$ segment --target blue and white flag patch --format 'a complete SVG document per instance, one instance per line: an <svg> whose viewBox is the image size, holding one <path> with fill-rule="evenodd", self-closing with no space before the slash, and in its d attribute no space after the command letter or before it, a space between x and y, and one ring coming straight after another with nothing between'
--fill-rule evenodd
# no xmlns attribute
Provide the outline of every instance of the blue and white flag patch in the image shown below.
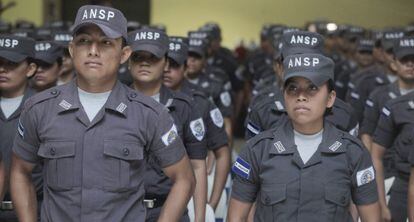
<svg viewBox="0 0 414 222"><path fill-rule="evenodd" d="M24 138L24 132L25 130L19 118L18 127L18 132L21 137Z"/></svg>
<svg viewBox="0 0 414 222"><path fill-rule="evenodd" d="M244 160L240 157L239 156L234 164L233 163L232 171L239 176L243 178L248 179L250 174L251 168L250 164Z"/></svg>
<svg viewBox="0 0 414 222"><path fill-rule="evenodd" d="M248 122L247 127L248 130L255 135L259 134L261 131L261 129L254 124L250 122Z"/></svg>

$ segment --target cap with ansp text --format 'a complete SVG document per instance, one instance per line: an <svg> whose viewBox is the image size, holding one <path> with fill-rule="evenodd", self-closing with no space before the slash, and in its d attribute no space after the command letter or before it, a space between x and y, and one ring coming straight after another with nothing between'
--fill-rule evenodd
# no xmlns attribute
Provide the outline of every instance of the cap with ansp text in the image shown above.
<svg viewBox="0 0 414 222"><path fill-rule="evenodd" d="M35 53L34 52L35 41L34 40L30 38L22 37L11 35L0 35L0 57L10 61L18 63L29 57L33 58Z"/></svg>
<svg viewBox="0 0 414 222"><path fill-rule="evenodd" d="M81 7L80 7L77 13L75 21L73 31L73 35L82 27L86 25L93 24L98 26L108 38L117 38L122 37L127 38L127 21L122 12L114 8L96 5L86 5Z"/></svg>
<svg viewBox="0 0 414 222"><path fill-rule="evenodd" d="M295 54L310 53L323 54L324 38L320 34L312 32L304 31L293 31L291 32L283 33L282 40L281 54L284 59L287 56Z"/></svg>
<svg viewBox="0 0 414 222"><path fill-rule="evenodd" d="M397 41L405 36L405 34L403 30L391 30L393 31L388 31L384 32L381 41L381 45L383 49L387 51L392 50L394 46L396 41Z"/></svg>
<svg viewBox="0 0 414 222"><path fill-rule="evenodd" d="M151 53L157 57L160 58L164 57L167 53L169 40L167 35L162 31L157 29L151 28L144 28L128 33L128 44L130 45L133 52L140 51L146 51Z"/></svg>
<svg viewBox="0 0 414 222"><path fill-rule="evenodd" d="M359 52L372 52L374 48L374 41L371 39L361 38L363 39L358 39L356 49Z"/></svg>
<svg viewBox="0 0 414 222"><path fill-rule="evenodd" d="M334 80L334 63L331 59L320 54L304 53L306 54L298 54L290 55L285 58L283 63L284 67L284 82L286 83L287 80L294 77L303 77L308 79L317 86L320 86L329 80Z"/></svg>
<svg viewBox="0 0 414 222"><path fill-rule="evenodd" d="M71 32L67 31L54 31L52 35L55 42L59 44L63 47L68 47L70 41L72 41L73 37Z"/></svg>
<svg viewBox="0 0 414 222"><path fill-rule="evenodd" d="M406 37L402 38L395 42L394 51L394 53L397 59L400 59L406 56L410 56L414 55L414 37L409 36L411 37Z"/></svg>
<svg viewBox="0 0 414 222"><path fill-rule="evenodd" d="M57 61L58 58L62 57L63 53L63 49L61 45L52 41L37 41L35 45L35 59L38 60L42 61L49 64L52 64Z"/></svg>
<svg viewBox="0 0 414 222"><path fill-rule="evenodd" d="M172 59L177 63L180 65L184 64L187 59L188 53L188 47L186 43L178 41L175 41L170 38L168 54L168 57Z"/></svg>

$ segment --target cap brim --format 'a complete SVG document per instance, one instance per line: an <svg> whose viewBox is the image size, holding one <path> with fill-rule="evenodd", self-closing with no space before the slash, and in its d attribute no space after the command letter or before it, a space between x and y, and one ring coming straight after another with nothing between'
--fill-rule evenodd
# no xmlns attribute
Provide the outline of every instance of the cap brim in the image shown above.
<svg viewBox="0 0 414 222"><path fill-rule="evenodd" d="M73 34L74 34L81 28L88 25L94 25L98 26L107 37L114 39L118 38L123 37L126 39L128 38L125 36L123 36L123 34L113 30L106 25L105 24L91 21L85 21L87 22L80 23L76 26L75 26L73 30Z"/></svg>
<svg viewBox="0 0 414 222"><path fill-rule="evenodd" d="M314 84L319 87L329 80L330 79L331 79L328 75L324 75L320 73L318 73L311 71L303 71L301 72L297 72L288 74L284 76L284 83L286 83L286 81L294 77L301 77L305 78L309 80Z"/></svg>
<svg viewBox="0 0 414 222"><path fill-rule="evenodd" d="M400 59L406 56L414 55L414 48L405 48L407 49L402 49L397 52L395 52L395 55L397 59Z"/></svg>
<svg viewBox="0 0 414 222"><path fill-rule="evenodd" d="M38 60L45 62L49 64L52 64L56 62L58 57L56 56L54 56L46 55L42 53L43 54L35 54L35 58L33 59Z"/></svg>
<svg viewBox="0 0 414 222"><path fill-rule="evenodd" d="M163 58L167 52L168 51L160 49L160 47L152 44L144 43L146 44L140 44L132 45L131 48L133 52L140 51L144 51L149 52L156 56L158 58Z"/></svg>
<svg viewBox="0 0 414 222"><path fill-rule="evenodd" d="M283 56L285 58L290 55L303 54L312 53L319 54L323 54L323 50L322 52L321 49L316 48L302 47L286 47L286 48L284 51L283 48L281 53Z"/></svg>
<svg viewBox="0 0 414 222"><path fill-rule="evenodd" d="M175 53L168 53L168 57L170 58L180 65L183 65L184 64L186 60L184 56L179 55Z"/></svg>
<svg viewBox="0 0 414 222"><path fill-rule="evenodd" d="M0 50L0 57L13 62L18 63L22 61L28 57L27 55L23 55L19 53L14 52L5 50Z"/></svg>
<svg viewBox="0 0 414 222"><path fill-rule="evenodd" d="M194 53L202 57L206 56L205 55L204 49L203 51L201 48L193 47L189 47L188 52L189 53Z"/></svg>

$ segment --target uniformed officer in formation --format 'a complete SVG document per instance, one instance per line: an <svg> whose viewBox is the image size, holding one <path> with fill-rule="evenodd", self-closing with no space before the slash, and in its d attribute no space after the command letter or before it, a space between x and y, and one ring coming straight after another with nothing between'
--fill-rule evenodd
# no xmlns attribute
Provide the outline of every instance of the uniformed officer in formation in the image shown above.
<svg viewBox="0 0 414 222"><path fill-rule="evenodd" d="M215 162L214 173L214 178L212 190L210 197L208 197L208 204L215 210L217 207L223 192L230 167L231 158L230 157L230 151L228 145L227 135L224 129L224 122L222 114L215 104L211 102L198 86L191 83L185 78L187 54L188 52L188 46L186 43L186 39L182 37L172 37L170 39L168 55L169 63L168 69L164 73L164 85L173 90L182 92L192 97L195 101L195 105L202 115L205 124L207 147L214 154ZM208 171L209 174L213 172Z"/></svg>
<svg viewBox="0 0 414 222"><path fill-rule="evenodd" d="M288 117L277 127L262 133L247 142L232 168L236 176L233 184L228 217L229 221L245 221L252 203L256 201L257 206L254 221L347 221L351 219L348 209L351 199L358 206L358 210L363 221L378 221L380 217L374 170L369 153L356 138L340 130L325 120L324 116L327 109L332 108L335 98L335 92L333 88L334 64L332 60L319 54L298 54L284 57L284 96Z"/></svg>
<svg viewBox="0 0 414 222"><path fill-rule="evenodd" d="M17 221L17 217L13 211L13 207L11 203L10 190L10 171L12 156L13 141L17 132L18 121L23 109L24 102L35 93L29 86L29 78L34 75L37 66L34 62L35 50L34 46L35 42L32 38L20 37L9 35L0 35L0 42L0 105L1 109L0 120L0 147L5 171L4 186L5 196L1 205L0 218L1 221Z"/></svg>
<svg viewBox="0 0 414 222"><path fill-rule="evenodd" d="M205 138L205 124L193 98L180 92L174 92L163 85L163 74L169 64L167 56L169 45L169 41L168 37L164 32L151 28L144 28L130 33L128 41L131 46L133 52L129 61L129 68L133 78L133 82L132 87L146 95L151 97L166 107L172 116L179 135L182 139L193 168L197 184L194 192L195 214L196 221L204 220L207 195L207 185L206 164L207 146ZM148 162L148 166L145 177L145 200L156 202L154 207L148 207L146 221L157 221L164 202L170 191L171 183L159 167L154 159L149 158ZM186 214L181 221L189 221L188 217Z"/></svg>
<svg viewBox="0 0 414 222"><path fill-rule="evenodd" d="M183 214L187 202L193 192L195 181L190 162L172 119L164 106L116 81L119 64L127 60L131 52L130 47L125 44L127 36L126 19L120 11L113 8L86 5L79 9L76 17L73 34L74 38L70 44L69 49L78 77L68 84L46 90L32 97L26 102L18 124L18 131L13 148L14 153L11 174L11 189L14 205L20 221L35 221L37 205L34 189L30 174L36 163L44 163L44 201L41 206L41 221L145 221L144 190L145 161L150 155L156 161L173 183L171 190L160 214L159 221L177 221Z"/></svg>

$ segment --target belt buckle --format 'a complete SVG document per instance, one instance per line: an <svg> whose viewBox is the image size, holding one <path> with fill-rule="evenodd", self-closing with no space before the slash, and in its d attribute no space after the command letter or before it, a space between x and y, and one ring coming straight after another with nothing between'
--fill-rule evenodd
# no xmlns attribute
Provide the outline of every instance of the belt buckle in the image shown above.
<svg viewBox="0 0 414 222"><path fill-rule="evenodd" d="M150 209L154 208L156 199L144 199L144 203L146 207Z"/></svg>
<svg viewBox="0 0 414 222"><path fill-rule="evenodd" d="M2 201L1 204L1 209L4 210L13 210L13 206L12 201Z"/></svg>

